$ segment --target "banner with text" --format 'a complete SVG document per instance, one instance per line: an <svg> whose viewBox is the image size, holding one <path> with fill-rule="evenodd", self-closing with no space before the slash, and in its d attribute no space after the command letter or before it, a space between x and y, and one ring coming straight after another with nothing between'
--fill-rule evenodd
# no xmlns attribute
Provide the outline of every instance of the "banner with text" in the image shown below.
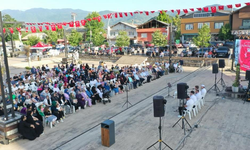
<svg viewBox="0 0 250 150"><path fill-rule="evenodd" d="M236 65L238 62L240 65L240 69L246 71L246 70L250 70L250 40L241 40L237 39L235 42L235 61Z"/></svg>

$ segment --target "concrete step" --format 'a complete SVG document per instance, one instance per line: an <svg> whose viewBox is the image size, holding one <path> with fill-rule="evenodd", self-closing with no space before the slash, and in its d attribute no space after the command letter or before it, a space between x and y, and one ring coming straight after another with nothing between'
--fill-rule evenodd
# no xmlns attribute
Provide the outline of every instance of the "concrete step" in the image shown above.
<svg viewBox="0 0 250 150"><path fill-rule="evenodd" d="M129 64L127 65L133 64L131 65L138 64L139 65L145 63L147 61L147 57L139 56L123 56L118 60L117 59L116 64Z"/></svg>

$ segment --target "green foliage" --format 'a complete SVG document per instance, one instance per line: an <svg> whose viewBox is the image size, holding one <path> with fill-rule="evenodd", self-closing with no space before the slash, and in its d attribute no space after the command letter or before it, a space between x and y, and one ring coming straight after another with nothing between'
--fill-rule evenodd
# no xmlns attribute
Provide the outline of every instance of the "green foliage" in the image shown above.
<svg viewBox="0 0 250 150"><path fill-rule="evenodd" d="M19 33L16 29L16 27L21 27L22 24L14 24L4 23L3 26L3 28L6 28L5 39L6 42L11 40L11 33L9 32L9 28L13 28L14 32L12 35L13 40L18 40L19 38ZM3 22L17 22L16 20L9 15L8 14L4 14L2 20L3 18Z"/></svg>
<svg viewBox="0 0 250 150"><path fill-rule="evenodd" d="M47 30L43 31L46 35L47 33L47 35L44 40L44 43L50 43L55 42L56 43L58 39L63 39L63 34L64 36L63 31L63 29L58 29L58 27L56 31Z"/></svg>
<svg viewBox="0 0 250 150"><path fill-rule="evenodd" d="M72 31L69 37L69 43L73 46L78 46L79 44L83 39L81 34L75 30L72 30Z"/></svg>
<svg viewBox="0 0 250 150"><path fill-rule="evenodd" d="M163 11L162 12L161 14L160 12L156 19L160 21L166 22L167 23L171 23L172 21L172 17L165 13L167 12Z"/></svg>
<svg viewBox="0 0 250 150"><path fill-rule="evenodd" d="M241 65L237 64L236 69L236 73L235 80L232 86L237 87L241 86L240 85L240 66Z"/></svg>
<svg viewBox="0 0 250 150"><path fill-rule="evenodd" d="M163 35L160 30L156 30L152 35L152 43L156 46L166 46L167 45L167 41L166 36Z"/></svg>
<svg viewBox="0 0 250 150"><path fill-rule="evenodd" d="M28 40L23 42L25 43L23 44L32 46L36 44L40 41L40 38L36 36L32 36L28 37Z"/></svg>
<svg viewBox="0 0 250 150"><path fill-rule="evenodd" d="M223 26L221 28L219 32L219 39L224 40L233 40L233 35L231 35L231 26L228 22L228 24L226 24Z"/></svg>
<svg viewBox="0 0 250 150"><path fill-rule="evenodd" d="M130 44L130 40L129 36L128 36L126 31L120 31L116 40L116 45L120 47L127 46Z"/></svg>
<svg viewBox="0 0 250 150"><path fill-rule="evenodd" d="M26 70L31 70L33 68L29 67L25 67Z"/></svg>
<svg viewBox="0 0 250 150"><path fill-rule="evenodd" d="M92 20L85 23L87 24L85 26L87 30L86 37L86 41L94 42L92 43L96 46L99 46L103 44L105 39L106 38L102 35L106 32L105 31L103 28L104 27L104 23L103 21L99 22L97 21L99 20ZM85 19L92 18L100 16L101 15L97 12L93 12L89 14L88 14ZM93 33L91 34L90 35L90 30Z"/></svg>
<svg viewBox="0 0 250 150"><path fill-rule="evenodd" d="M198 36L193 38L194 43L198 46L203 47L201 48L205 47L208 47L209 45L209 43L208 43L211 37L210 31L210 27L209 29L208 25L204 24L206 25L202 25L204 26L200 29L199 30Z"/></svg>
<svg viewBox="0 0 250 150"><path fill-rule="evenodd" d="M173 17L173 24L177 29L175 33L175 40L178 39L180 39L181 35L181 20L178 14L177 13L175 17Z"/></svg>
<svg viewBox="0 0 250 150"><path fill-rule="evenodd" d="M109 43L108 42L104 42L104 44L107 46L105 47L109 47Z"/></svg>

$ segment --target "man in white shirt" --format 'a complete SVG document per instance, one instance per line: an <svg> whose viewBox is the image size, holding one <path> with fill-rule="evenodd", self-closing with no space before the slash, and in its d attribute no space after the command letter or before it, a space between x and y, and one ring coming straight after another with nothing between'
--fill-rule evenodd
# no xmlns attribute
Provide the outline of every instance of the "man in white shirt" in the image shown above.
<svg viewBox="0 0 250 150"><path fill-rule="evenodd" d="M196 103L197 99L198 98L194 95L194 91L191 91L190 94L190 100L191 98L194 102L194 105Z"/></svg>
<svg viewBox="0 0 250 150"><path fill-rule="evenodd" d="M202 98L204 98L207 92L206 88L205 90L205 85L201 85L201 94Z"/></svg>
<svg viewBox="0 0 250 150"><path fill-rule="evenodd" d="M185 110L189 110L190 111L191 110L193 105L194 105L194 102L189 96L186 98L187 102L186 100L186 105L183 106L185 107L179 107L179 113L178 117L182 117L182 111Z"/></svg>
<svg viewBox="0 0 250 150"><path fill-rule="evenodd" d="M198 91L200 90L196 90L195 92L196 94L195 95L198 101L199 100L202 98L201 94L202 93Z"/></svg>

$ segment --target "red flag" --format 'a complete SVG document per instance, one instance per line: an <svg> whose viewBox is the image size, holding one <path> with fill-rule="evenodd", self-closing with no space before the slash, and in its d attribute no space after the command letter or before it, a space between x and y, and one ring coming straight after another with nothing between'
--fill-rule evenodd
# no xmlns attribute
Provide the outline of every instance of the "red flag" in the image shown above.
<svg viewBox="0 0 250 150"><path fill-rule="evenodd" d="M36 23L33 23L33 25L36 25Z"/></svg>
<svg viewBox="0 0 250 150"><path fill-rule="evenodd" d="M177 11L178 15L180 14L180 9L175 10Z"/></svg>
<svg viewBox="0 0 250 150"><path fill-rule="evenodd" d="M36 33L36 27L35 26L31 26L30 28L32 33Z"/></svg>
<svg viewBox="0 0 250 150"><path fill-rule="evenodd" d="M134 14L138 14L138 11L137 11L135 12L134 13Z"/></svg>
<svg viewBox="0 0 250 150"><path fill-rule="evenodd" d="M112 13L109 13L108 15L108 19L111 19L112 17Z"/></svg>
<svg viewBox="0 0 250 150"><path fill-rule="evenodd" d="M9 28L11 34L15 33L14 32L13 28Z"/></svg>
<svg viewBox="0 0 250 150"><path fill-rule="evenodd" d="M147 12L146 10L145 13L148 17L149 13L148 10Z"/></svg>
<svg viewBox="0 0 250 150"><path fill-rule="evenodd" d="M167 12L167 10L163 10L166 12Z"/></svg>
<svg viewBox="0 0 250 150"><path fill-rule="evenodd" d="M86 19L89 21L91 21L91 18Z"/></svg>
<svg viewBox="0 0 250 150"><path fill-rule="evenodd" d="M98 16L97 20L99 21L97 22L101 22L101 16Z"/></svg>
<svg viewBox="0 0 250 150"><path fill-rule="evenodd" d="M75 21L75 25L76 27L80 27L80 22L79 21Z"/></svg>
<svg viewBox="0 0 250 150"><path fill-rule="evenodd" d="M209 8L208 10L208 7L204 7L203 10L206 12L208 12Z"/></svg>
<svg viewBox="0 0 250 150"><path fill-rule="evenodd" d="M6 33L6 29L4 27L3 29L3 33Z"/></svg>
<svg viewBox="0 0 250 150"><path fill-rule="evenodd" d="M51 30L54 31L56 31L56 25L52 24L51 26Z"/></svg>
<svg viewBox="0 0 250 150"><path fill-rule="evenodd" d="M37 23L37 25L40 25L40 23Z"/></svg>
<svg viewBox="0 0 250 150"><path fill-rule="evenodd" d="M65 26L68 24L65 22L63 22L62 25Z"/></svg>
<svg viewBox="0 0 250 150"><path fill-rule="evenodd" d="M216 13L216 6L212 6L211 9L211 11L212 13Z"/></svg>
<svg viewBox="0 0 250 150"><path fill-rule="evenodd" d="M87 21L85 20L81 20L82 27L83 25L84 27Z"/></svg>
<svg viewBox="0 0 250 150"><path fill-rule="evenodd" d="M62 29L62 24L60 23L61 24L57 24L58 29Z"/></svg>
<svg viewBox="0 0 250 150"><path fill-rule="evenodd" d="M228 8L232 8L232 5L227 5Z"/></svg>
<svg viewBox="0 0 250 150"><path fill-rule="evenodd" d="M72 21L68 23L69 25L69 27L74 27L74 22Z"/></svg>
<svg viewBox="0 0 250 150"><path fill-rule="evenodd" d="M123 13L119 13L120 18L123 18Z"/></svg>
<svg viewBox="0 0 250 150"><path fill-rule="evenodd" d="M29 23L26 23L26 25L29 25Z"/></svg>
<svg viewBox="0 0 250 150"><path fill-rule="evenodd" d="M224 10L224 6L222 5L220 6L218 6L219 11L220 10Z"/></svg>
<svg viewBox="0 0 250 150"><path fill-rule="evenodd" d="M241 7L241 6L240 2L239 4L235 4L236 7Z"/></svg>
<svg viewBox="0 0 250 150"><path fill-rule="evenodd" d="M46 30L49 30L49 25L45 25Z"/></svg>
<svg viewBox="0 0 250 150"><path fill-rule="evenodd" d="M185 13L188 13L188 10L187 9L183 9L184 14Z"/></svg>
<svg viewBox="0 0 250 150"><path fill-rule="evenodd" d="M156 11L151 11L151 13L154 13Z"/></svg>
<svg viewBox="0 0 250 150"><path fill-rule="evenodd" d="M44 31L42 30L42 26L38 26L40 32Z"/></svg>
<svg viewBox="0 0 250 150"><path fill-rule="evenodd" d="M174 10L171 10L172 13L174 13Z"/></svg>
<svg viewBox="0 0 250 150"><path fill-rule="evenodd" d="M194 9L194 8L190 8L190 9L193 13Z"/></svg>
<svg viewBox="0 0 250 150"><path fill-rule="evenodd" d="M129 12L131 16L133 16L133 12Z"/></svg>
<svg viewBox="0 0 250 150"><path fill-rule="evenodd" d="M249 6L250 4L250 2L245 3L247 6Z"/></svg>
<svg viewBox="0 0 250 150"><path fill-rule="evenodd" d="M198 11L202 11L202 8L197 8Z"/></svg>
<svg viewBox="0 0 250 150"><path fill-rule="evenodd" d="M143 11L140 11L140 14L143 14Z"/></svg>
<svg viewBox="0 0 250 150"><path fill-rule="evenodd" d="M28 27L26 27L26 32L28 32Z"/></svg>
<svg viewBox="0 0 250 150"><path fill-rule="evenodd" d="M21 31L21 27L16 27L16 29L20 32Z"/></svg>
<svg viewBox="0 0 250 150"><path fill-rule="evenodd" d="M97 17L93 17L92 20L97 20Z"/></svg>
<svg viewBox="0 0 250 150"><path fill-rule="evenodd" d="M103 15L104 19L107 19L107 15Z"/></svg>
<svg viewBox="0 0 250 150"><path fill-rule="evenodd" d="M118 16L116 12L115 14L115 18L119 17Z"/></svg>
<svg viewBox="0 0 250 150"><path fill-rule="evenodd" d="M162 14L162 12L164 11L160 10L160 14Z"/></svg>
<svg viewBox="0 0 250 150"><path fill-rule="evenodd" d="M124 14L127 18L128 15L127 12L124 12Z"/></svg>

